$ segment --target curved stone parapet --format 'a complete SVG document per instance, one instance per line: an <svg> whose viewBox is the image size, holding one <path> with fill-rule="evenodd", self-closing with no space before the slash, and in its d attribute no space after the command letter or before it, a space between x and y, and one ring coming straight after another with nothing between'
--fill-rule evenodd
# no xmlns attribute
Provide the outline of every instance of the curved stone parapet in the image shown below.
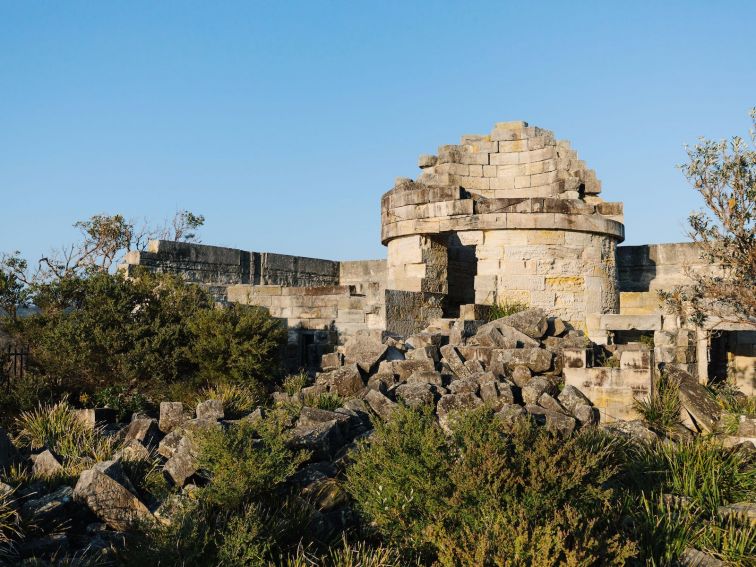
<svg viewBox="0 0 756 567"><path fill-rule="evenodd" d="M489 136L463 136L460 145L440 146L437 156L420 156L421 175L415 180L402 178L382 198L381 238L388 249L388 289L445 295L447 311L452 314L455 306L470 303L489 304L504 301L516 301L543 308L583 328L588 314L617 312L616 244L624 240L623 204L604 202L599 196L601 183L566 141L557 141L551 132L519 122L498 123Z"/></svg>

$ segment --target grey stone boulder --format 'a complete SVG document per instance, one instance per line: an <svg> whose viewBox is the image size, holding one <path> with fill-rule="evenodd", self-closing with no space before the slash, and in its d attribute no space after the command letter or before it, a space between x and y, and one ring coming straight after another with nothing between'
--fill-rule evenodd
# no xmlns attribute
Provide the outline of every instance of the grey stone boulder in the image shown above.
<svg viewBox="0 0 756 567"><path fill-rule="evenodd" d="M599 413L596 407L594 408L592 402L578 389L571 385L565 385L558 396L558 400L566 410L582 424L597 424L599 420Z"/></svg>
<svg viewBox="0 0 756 567"><path fill-rule="evenodd" d="M469 392L469 393L478 394L480 387L477 381L471 378L466 379L462 379L454 380L449 384L448 388L452 394L457 394Z"/></svg>
<svg viewBox="0 0 756 567"><path fill-rule="evenodd" d="M209 399L197 404L195 412L197 419L206 420L221 420L225 418L225 413L222 401L215 399Z"/></svg>
<svg viewBox="0 0 756 567"><path fill-rule="evenodd" d="M505 319L498 319L481 326L476 335L471 342L484 346L508 349L514 348L539 347L539 342L509 325L505 323Z"/></svg>
<svg viewBox="0 0 756 567"><path fill-rule="evenodd" d="M569 413L555 397L546 392L544 392L538 399L538 405L550 411L562 413L568 415Z"/></svg>
<svg viewBox="0 0 756 567"><path fill-rule="evenodd" d="M484 402L477 396L474 393L468 392L444 395L440 399L437 404L436 412L438 417L439 423L444 430L449 430L451 426L451 422L456 414L482 406Z"/></svg>
<svg viewBox="0 0 756 567"><path fill-rule="evenodd" d="M49 477L61 472L64 470L63 466L55 455L47 449L41 453L31 456L32 463L32 472L35 476L44 477Z"/></svg>
<svg viewBox="0 0 756 567"><path fill-rule="evenodd" d="M336 352L326 353L321 356L321 369L326 372L337 369L343 365L344 357L342 353Z"/></svg>
<svg viewBox="0 0 756 567"><path fill-rule="evenodd" d="M527 418L528 413L523 407L517 404L505 404L494 416L499 419L509 426L514 425L518 420Z"/></svg>
<svg viewBox="0 0 756 567"><path fill-rule="evenodd" d="M74 490L74 496L75 500L87 505L94 515L113 529L120 531L128 531L136 528L143 523L151 522L154 518L145 505L131 492L121 484L103 472L95 468L83 471Z"/></svg>
<svg viewBox="0 0 756 567"><path fill-rule="evenodd" d="M348 437L352 427L358 424L360 418L344 413L324 410L305 406L301 409L299 417L297 421L297 426L310 426L330 422L335 420L344 436Z"/></svg>
<svg viewBox="0 0 756 567"><path fill-rule="evenodd" d="M182 402L171 402L168 401L160 403L159 423L158 424L160 431L166 435L182 424L185 419L184 412L184 406Z"/></svg>
<svg viewBox="0 0 756 567"><path fill-rule="evenodd" d="M548 349L534 348L508 349L497 349L492 352L491 370L498 374L506 374L508 370L513 369L517 366L523 365L530 369L533 373L539 373L547 371L552 367L553 355Z"/></svg>
<svg viewBox="0 0 756 567"><path fill-rule="evenodd" d="M361 393L365 388L365 384L357 364L350 364L326 373L320 374L316 380L316 384L323 384L327 386L329 391L343 397L352 397Z"/></svg>
<svg viewBox="0 0 756 567"><path fill-rule="evenodd" d="M526 366L522 365L518 365L511 369L511 379L518 387L522 388L530 381L532 377L532 373L530 369Z"/></svg>
<svg viewBox="0 0 756 567"><path fill-rule="evenodd" d="M179 428L180 429L175 429L166 435L160 442L157 449L157 453L167 459L171 458L175 452L181 440L185 435L185 431Z"/></svg>
<svg viewBox="0 0 756 567"><path fill-rule="evenodd" d="M126 461L133 461L131 462L141 461L149 459L151 452L140 442L134 439L125 444L115 453L114 457Z"/></svg>
<svg viewBox="0 0 756 567"><path fill-rule="evenodd" d="M446 338L442 333L422 332L412 335L406 339L406 344L414 349L418 349L426 347L429 347L437 349L442 346Z"/></svg>
<svg viewBox="0 0 756 567"><path fill-rule="evenodd" d="M563 413L549 410L537 405L527 404L524 409L535 419L535 422L546 426L547 430L559 435L568 436L572 434L577 427L577 423L574 418Z"/></svg>
<svg viewBox="0 0 756 567"><path fill-rule="evenodd" d="M694 421L695 426L703 432L712 433L716 428L721 412L720 408L708 390L687 372L674 368L665 369L671 377L679 382L679 397L683 408Z"/></svg>
<svg viewBox="0 0 756 567"><path fill-rule="evenodd" d="M348 340L344 347L345 362L347 365L352 364L356 364L364 373L369 374L376 369L381 360L386 356L389 347L376 338L365 336L358 336Z"/></svg>
<svg viewBox="0 0 756 567"><path fill-rule="evenodd" d="M443 361L447 364L452 373L458 378L463 379L472 377L472 374L469 369L465 367L464 360L455 346L451 345L446 345L441 347L440 351L443 357Z"/></svg>
<svg viewBox="0 0 756 567"><path fill-rule="evenodd" d="M659 436L645 425L641 420L621 420L602 424L600 427L606 431L631 440L647 444L651 444L659 440Z"/></svg>
<svg viewBox="0 0 756 567"><path fill-rule="evenodd" d="M514 404L514 392L511 385L503 382L491 381L480 383L480 397L487 405L497 411L501 409L506 405Z"/></svg>
<svg viewBox="0 0 756 567"><path fill-rule="evenodd" d="M678 559L679 565L683 567L725 567L725 563L706 553L697 549L688 546L683 552Z"/></svg>
<svg viewBox="0 0 756 567"><path fill-rule="evenodd" d="M537 404L542 394L547 393L553 396L558 395L558 389L551 379L541 376L536 376L529 381L521 390L522 398L525 404Z"/></svg>
<svg viewBox="0 0 756 567"><path fill-rule="evenodd" d="M548 317L548 325L547 334L552 337L557 337L563 335L567 330L567 326L561 318L557 317Z"/></svg>
<svg viewBox="0 0 756 567"><path fill-rule="evenodd" d="M425 405L432 405L436 399L436 393L431 384L427 383L409 383L398 386L395 391L396 398L408 406L415 408Z"/></svg>
<svg viewBox="0 0 756 567"><path fill-rule="evenodd" d="M47 527L51 527L65 520L69 516L73 501L74 491L70 486L62 485L53 492L24 502L21 508L21 515L24 520L42 528Z"/></svg>
<svg viewBox="0 0 756 567"><path fill-rule="evenodd" d="M126 432L124 439L124 443L128 443L133 440L137 440L147 447L152 447L157 446L162 436L156 420L150 418L140 417L132 420Z"/></svg>
<svg viewBox="0 0 756 567"><path fill-rule="evenodd" d="M435 363L440 361L440 354L438 348L434 347L422 347L409 350L406 355L406 360L422 361L426 360L431 361L435 364Z"/></svg>
<svg viewBox="0 0 756 567"><path fill-rule="evenodd" d="M429 371L421 370L415 372L408 377L406 383L409 384L430 384L439 386L443 386L443 379L441 373L434 371Z"/></svg>
<svg viewBox="0 0 756 567"><path fill-rule="evenodd" d="M199 465L197 455L197 449L196 445L192 439L190 433L180 438L176 447L172 454L164 466L164 472L176 486L183 487L198 471Z"/></svg>
<svg viewBox="0 0 756 567"><path fill-rule="evenodd" d="M412 360L396 361L392 363L392 372L397 375L399 382L406 382L410 376L418 372L431 372L435 371L435 362L431 359L424 359L420 360Z"/></svg>
<svg viewBox="0 0 756 567"><path fill-rule="evenodd" d="M510 326L533 339L540 339L546 335L549 326L548 321L548 317L542 309L538 308L529 308L512 315L497 320L497 321Z"/></svg>
<svg viewBox="0 0 756 567"><path fill-rule="evenodd" d="M718 516L725 518L734 518L738 520L749 522L752 526L756 526L756 503L752 502L741 502L737 503L718 507Z"/></svg>
<svg viewBox="0 0 756 567"><path fill-rule="evenodd" d="M396 408L397 404L381 393L375 390L369 390L364 399L374 413L378 415L381 419L386 420L390 419L391 415Z"/></svg>
<svg viewBox="0 0 756 567"><path fill-rule="evenodd" d="M328 460L334 457L338 451L345 443L345 441L341 433L337 420L333 420L327 422L304 426L298 426L289 432L289 438L287 443L293 450L305 450L311 452L311 460L316 461Z"/></svg>

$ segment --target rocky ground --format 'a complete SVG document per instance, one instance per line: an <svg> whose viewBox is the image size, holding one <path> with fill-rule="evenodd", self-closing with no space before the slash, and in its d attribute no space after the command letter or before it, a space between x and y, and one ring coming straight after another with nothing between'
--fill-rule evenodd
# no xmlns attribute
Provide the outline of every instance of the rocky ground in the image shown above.
<svg viewBox="0 0 756 567"><path fill-rule="evenodd" d="M289 481L303 494L316 495L322 529L340 529L349 524L352 513L345 496L338 491L318 490L342 472L349 453L358 440L370 437L375 419L388 419L398 404L433 406L440 425L447 430L457 411L487 405L506 423L527 416L558 434L568 435L578 428L600 426L645 443L660 437L640 421L600 424L600 413L577 388L562 384L562 349L589 346L587 338L561 321L533 308L492 322L445 321L407 338L364 335L353 339L337 352L323 356L321 372L299 392L275 392L274 402L296 408L288 431L290 447L310 451L311 457ZM98 463L51 490L45 482L36 481L16 489L0 484L0 491L13 492L12 497L21 516L37 528L35 537L27 538L16 549L18 559L35 556L49 558L90 548L106 555L123 544L128 532L146 522L169 522L174 498L144 500L128 476L125 463L155 458L165 478L176 489L189 493L203 481L191 432L198 429L229 427L235 420L227 419L225 408L219 400L205 400L190 413L181 402L162 402L158 416L135 415L127 425L114 423L115 413L107 409L80 410L80 420L117 440L119 448L112 459ZM63 468L58 456L46 449L29 455L17 450L8 435L0 429L0 468L26 461L37 479L55 475ZM329 394L341 404L332 411L313 407L322 395ZM260 407L240 420L257 420L268 410ZM756 506L747 504L739 513L756 516Z"/></svg>

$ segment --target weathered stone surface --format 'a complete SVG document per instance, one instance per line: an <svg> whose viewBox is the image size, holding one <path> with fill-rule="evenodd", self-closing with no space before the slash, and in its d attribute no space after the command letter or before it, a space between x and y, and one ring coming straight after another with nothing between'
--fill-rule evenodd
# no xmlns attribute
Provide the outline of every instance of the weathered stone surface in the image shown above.
<svg viewBox="0 0 756 567"><path fill-rule="evenodd" d="M343 365L343 354L336 352L328 353L322 355L321 360L321 369L326 372L337 369Z"/></svg>
<svg viewBox="0 0 756 567"><path fill-rule="evenodd" d="M369 406L381 419L385 420L389 419L397 405L397 404L381 393L375 390L370 390L366 395L364 399Z"/></svg>
<svg viewBox="0 0 756 567"><path fill-rule="evenodd" d="M538 399L538 405L548 410L555 412L564 413L565 415L569 412L559 403L559 401L548 393L544 392Z"/></svg>
<svg viewBox="0 0 756 567"><path fill-rule="evenodd" d="M506 318L495 320L480 327L475 337L476 342L481 345L507 349L529 347L539 347L539 342L504 322ZM489 333L493 333L494 338L493 341L485 338ZM486 342L495 342L497 341L501 344L486 344ZM498 331L498 335L492 331L494 330ZM501 339L497 338L500 334Z"/></svg>
<svg viewBox="0 0 756 567"><path fill-rule="evenodd" d="M120 447L115 456L115 457L126 461L140 461L148 459L150 455L150 451L140 442L134 439Z"/></svg>
<svg viewBox="0 0 756 567"><path fill-rule="evenodd" d="M678 369L669 369L670 374L679 381L679 392L680 400L684 410L688 412L695 421L695 425L703 431L709 433L714 431L720 416L720 408L714 400L708 390L694 378L685 372Z"/></svg>
<svg viewBox="0 0 756 567"><path fill-rule="evenodd" d="M225 417L225 413L222 400L210 399L199 403L196 408L196 418L204 420L221 420Z"/></svg>
<svg viewBox="0 0 756 567"><path fill-rule="evenodd" d="M316 382L327 385L330 391L335 393L343 397L350 397L359 394L365 387L359 368L356 364L351 364L333 371L319 375Z"/></svg>
<svg viewBox="0 0 756 567"><path fill-rule="evenodd" d="M15 462L18 456L16 449L11 440L3 428L0 427L0 470L10 466Z"/></svg>
<svg viewBox="0 0 756 567"><path fill-rule="evenodd" d="M121 531L127 531L137 527L140 523L152 521L153 517L145 505L133 494L122 485L104 473L96 469L89 469L82 473L74 490L74 498L86 504L95 515L113 529Z"/></svg>
<svg viewBox="0 0 756 567"><path fill-rule="evenodd" d="M497 320L517 330L534 339L541 339L548 332L548 318L545 312L539 308L530 308L504 318Z"/></svg>
<svg viewBox="0 0 756 567"><path fill-rule="evenodd" d="M398 386L395 391L396 398L410 407L419 407L425 405L429 405L434 403L436 398L435 392L429 383L406 383Z"/></svg>
<svg viewBox="0 0 756 567"><path fill-rule="evenodd" d="M343 414L306 406L301 409L299 417L297 421L297 426L307 427L329 422L336 421L340 428L343 434L347 434L349 429L350 416Z"/></svg>
<svg viewBox="0 0 756 567"><path fill-rule="evenodd" d="M363 371L368 374L375 370L380 361L384 358L388 350L387 346L377 339L363 336L359 336L347 341L345 348L345 360L346 364L356 364Z"/></svg>
<svg viewBox="0 0 756 567"><path fill-rule="evenodd" d="M39 527L50 526L61 521L65 520L69 513L74 493L73 489L69 486L64 485L59 487L53 492L34 499L25 501L21 509L21 515L26 521L31 522Z"/></svg>
<svg viewBox="0 0 756 567"><path fill-rule="evenodd" d="M63 467L59 460L48 450L46 450L39 454L30 456L33 463L32 471L35 476L48 477L63 471Z"/></svg>
<svg viewBox="0 0 756 567"><path fill-rule="evenodd" d="M658 435L651 430L640 420L622 420L600 425L605 430L629 439L649 444L653 443L659 439Z"/></svg>
<svg viewBox="0 0 756 567"><path fill-rule="evenodd" d="M407 378L407 384L431 384L439 386L443 386L443 381L441 373L434 371L424 371L416 371Z"/></svg>
<svg viewBox="0 0 756 567"><path fill-rule="evenodd" d="M435 364L433 360L424 359L426 360L414 360L396 361L392 363L393 367L393 372L397 375L400 382L406 381L413 374L420 372L435 372Z"/></svg>
<svg viewBox="0 0 756 567"><path fill-rule="evenodd" d="M737 432L738 436L746 438L756 438L756 418L743 415L739 417L738 431Z"/></svg>
<svg viewBox="0 0 756 567"><path fill-rule="evenodd" d="M525 406L526 411L539 423L545 424L546 428L552 432L567 436L572 434L578 424L575 419L563 413L549 410L537 405L531 404Z"/></svg>
<svg viewBox="0 0 756 567"><path fill-rule="evenodd" d="M508 425L513 425L516 421L527 417L527 411L521 406L517 404L506 404L495 414L497 418L503 421Z"/></svg>
<svg viewBox="0 0 756 567"><path fill-rule="evenodd" d="M478 345L502 349L516 348L518 346L516 341L506 338L497 327L490 324L482 326L475 335L475 339Z"/></svg>
<svg viewBox="0 0 756 567"><path fill-rule="evenodd" d="M458 394L468 392L475 394L477 394L479 390L479 386L478 382L471 378L461 379L455 380L450 383L448 387L452 394Z"/></svg>
<svg viewBox="0 0 756 567"><path fill-rule="evenodd" d="M518 349L504 349L494 350L492 356L492 370L497 373L504 375L506 370L521 365L528 367L532 372L537 373L548 371L552 367L553 354L547 350L539 348L520 348Z"/></svg>
<svg viewBox="0 0 756 567"><path fill-rule="evenodd" d="M288 445L294 449L310 451L312 460L327 460L333 458L338 450L344 445L345 441L341 433L337 420L332 420L327 422L304 426L299 426L291 430Z"/></svg>
<svg viewBox="0 0 756 567"><path fill-rule="evenodd" d="M432 347L436 349L440 348L443 344L446 338L446 336L440 333L434 332L423 332L412 335L406 339L406 344L414 349L418 349L426 347Z"/></svg>
<svg viewBox="0 0 756 567"><path fill-rule="evenodd" d="M522 389L522 398L525 403L534 405L538 403L538 401L542 394L547 393L553 396L558 394L558 390L553 382L547 378L542 376L538 376L531 379Z"/></svg>
<svg viewBox="0 0 756 567"><path fill-rule="evenodd" d="M685 549L679 558L679 564L683 567L724 567L725 563L702 551L690 547Z"/></svg>
<svg viewBox="0 0 756 567"><path fill-rule="evenodd" d="M182 402L161 402L160 407L159 422L158 424L160 431L167 434L180 425L184 420L184 406Z"/></svg>
<svg viewBox="0 0 756 567"><path fill-rule="evenodd" d="M464 362L457 349L452 345L444 345L440 350L444 360L448 365L452 372L459 378L467 378L471 377L470 371L465 367Z"/></svg>
<svg viewBox="0 0 756 567"><path fill-rule="evenodd" d="M180 429L175 429L167 434L160 442L157 450L158 454L168 459L172 457L178 447L181 440L185 435L184 431Z"/></svg>
<svg viewBox="0 0 756 567"><path fill-rule="evenodd" d="M514 403L514 393L512 387L506 383L489 380L480 384L479 394L482 400L490 407L497 411L503 407Z"/></svg>
<svg viewBox="0 0 756 567"><path fill-rule="evenodd" d="M548 327L547 334L552 337L556 337L561 335L565 333L567 329L566 325L562 319L558 317L548 317Z"/></svg>
<svg viewBox="0 0 756 567"><path fill-rule="evenodd" d="M563 405L566 410L582 424L596 424L599 420L599 412L592 404L588 398L578 389L571 385L565 385L558 397L559 402Z"/></svg>
<svg viewBox="0 0 756 567"><path fill-rule="evenodd" d="M456 412L472 409L483 405L483 401L477 396L470 392L455 394L450 394L442 396L438 402L437 407L437 412L439 424L447 430L450 425L450 420Z"/></svg>
<svg viewBox="0 0 756 567"><path fill-rule="evenodd" d="M530 381L532 377L532 373L530 369L526 366L522 365L517 365L512 369L511 374L511 379L518 387L522 388Z"/></svg>
<svg viewBox="0 0 756 567"><path fill-rule="evenodd" d="M161 434L156 420L149 418L138 418L131 421L124 439L125 444L135 439L148 447L156 446L161 438Z"/></svg>
<svg viewBox="0 0 756 567"><path fill-rule="evenodd" d="M191 438L191 435L184 435L179 440L174 451L164 466L164 471L171 479L175 485L181 487L185 485L190 478L196 474L198 469L197 448Z"/></svg>

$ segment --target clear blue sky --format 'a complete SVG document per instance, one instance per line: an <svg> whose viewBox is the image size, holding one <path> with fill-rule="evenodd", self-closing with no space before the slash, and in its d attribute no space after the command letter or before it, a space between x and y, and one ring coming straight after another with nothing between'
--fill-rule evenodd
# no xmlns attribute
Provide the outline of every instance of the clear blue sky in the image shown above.
<svg viewBox="0 0 756 567"><path fill-rule="evenodd" d="M718 138L747 132L747 110L756 103L756 1L620 2L145 2L0 2L0 250L20 249L30 258L76 237L71 223L101 212L160 220L182 207L206 215L205 243L338 259L379 258L385 255L379 240L379 199L397 176L417 176L416 156L457 141L462 133L487 133L495 121L522 119L554 131L559 138L568 139L603 181L604 199L625 201L627 243L682 241L687 212L700 205L675 166L684 159L683 146L701 135Z"/></svg>

